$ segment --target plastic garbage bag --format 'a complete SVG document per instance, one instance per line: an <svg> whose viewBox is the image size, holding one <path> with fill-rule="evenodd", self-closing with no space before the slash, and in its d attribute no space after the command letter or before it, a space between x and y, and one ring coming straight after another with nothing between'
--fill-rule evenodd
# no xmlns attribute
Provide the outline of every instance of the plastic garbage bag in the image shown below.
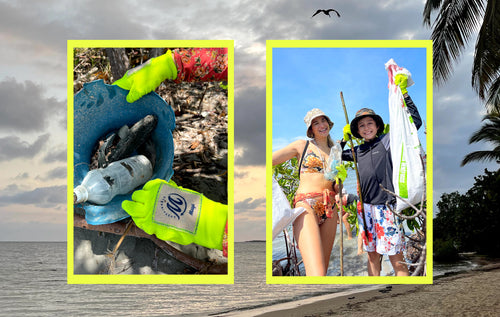
<svg viewBox="0 0 500 317"><path fill-rule="evenodd" d="M324 172L325 179L329 180L330 181L334 181L338 173L336 166L340 164L341 162L342 149L338 143L335 143L330 150L330 152L328 160L325 169L325 174Z"/></svg>
<svg viewBox="0 0 500 317"><path fill-rule="evenodd" d="M273 178L273 183L272 194L273 198L272 205L272 224L273 240L289 225L301 214L305 212L305 208L301 207L296 208L292 209L283 191L279 185L275 178Z"/></svg>
<svg viewBox="0 0 500 317"><path fill-rule="evenodd" d="M411 78L411 74L407 69L399 67L392 58L385 65L389 78L389 102L390 124L390 138L391 154L393 165L393 180L394 190L397 195L408 200L412 204L417 204L421 202L423 194L425 190L424 177L425 166L422 164L425 154L418 138L417 129L407 108L400 87L394 84L394 77L401 72L408 76L408 87L414 84ZM396 209L397 213L409 207L410 205L397 198Z"/></svg>

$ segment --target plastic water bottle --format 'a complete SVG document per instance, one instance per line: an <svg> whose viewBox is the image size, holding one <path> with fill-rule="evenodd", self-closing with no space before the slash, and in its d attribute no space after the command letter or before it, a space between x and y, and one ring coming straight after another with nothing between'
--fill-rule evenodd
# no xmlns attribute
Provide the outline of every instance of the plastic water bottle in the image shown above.
<svg viewBox="0 0 500 317"><path fill-rule="evenodd" d="M81 184L74 188L74 204L81 203L87 201L91 202L95 204L103 205L109 202L117 195L125 194L148 181L152 176L152 166L150 161L143 155L139 155L117 161L112 163L105 168L94 169L88 172Z"/></svg>

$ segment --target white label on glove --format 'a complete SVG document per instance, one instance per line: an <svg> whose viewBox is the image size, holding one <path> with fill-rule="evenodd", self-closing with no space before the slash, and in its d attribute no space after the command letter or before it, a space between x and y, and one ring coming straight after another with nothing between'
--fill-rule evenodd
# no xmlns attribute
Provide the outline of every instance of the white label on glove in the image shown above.
<svg viewBox="0 0 500 317"><path fill-rule="evenodd" d="M161 188L157 199L154 217L154 222L161 224L194 234L196 234L201 206L201 194L198 194L184 191L178 188L172 187L167 184L163 184Z"/></svg>

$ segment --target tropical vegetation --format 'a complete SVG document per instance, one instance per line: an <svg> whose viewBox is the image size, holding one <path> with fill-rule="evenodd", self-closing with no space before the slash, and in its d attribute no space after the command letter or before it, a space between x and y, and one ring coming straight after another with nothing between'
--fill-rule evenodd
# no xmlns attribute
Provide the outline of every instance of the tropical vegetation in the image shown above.
<svg viewBox="0 0 500 317"><path fill-rule="evenodd" d="M443 194L437 205L439 212L433 222L434 230L434 255L436 260L455 260L459 252L473 252L496 257L500 256L500 240L498 236L500 229L499 205L500 201L500 170L493 172L485 170L485 174L475 177L475 184L463 195L456 192Z"/></svg>
<svg viewBox="0 0 500 317"><path fill-rule="evenodd" d="M473 0L469 1L457 0L427 0L424 8L423 17L424 25L432 28L431 38L433 42L433 56L434 78L438 84L445 82L452 72L454 63L459 59L469 41L477 34L471 80L472 86L477 92L480 98L486 101L486 107L489 112L500 110L500 31L500 6L497 0ZM434 11L438 11L433 23L431 23L431 15Z"/></svg>

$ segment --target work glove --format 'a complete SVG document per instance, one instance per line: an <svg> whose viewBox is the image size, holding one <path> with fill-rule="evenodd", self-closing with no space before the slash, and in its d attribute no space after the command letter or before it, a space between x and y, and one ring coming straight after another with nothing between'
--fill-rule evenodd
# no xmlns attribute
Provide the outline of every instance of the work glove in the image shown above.
<svg viewBox="0 0 500 317"><path fill-rule="evenodd" d="M343 129L343 139L346 141L350 140L352 135L351 131L350 124L346 124Z"/></svg>
<svg viewBox="0 0 500 317"><path fill-rule="evenodd" d="M388 134L390 131L390 125L388 124L384 124L384 129L382 133L383 134Z"/></svg>
<svg viewBox="0 0 500 317"><path fill-rule="evenodd" d="M149 59L147 62L132 69L127 71L123 77L113 83L123 89L130 90L126 98L127 102L132 103L139 99L143 96L153 91L166 79L177 79L177 68L174 61L172 52L169 49L165 54L158 57Z"/></svg>
<svg viewBox="0 0 500 317"><path fill-rule="evenodd" d="M395 76L395 80L394 83L400 87L402 94L404 94L408 93L407 89L408 77L407 75L400 73Z"/></svg>
<svg viewBox="0 0 500 317"><path fill-rule="evenodd" d="M177 186L172 180L168 182L161 179L154 179L146 183L142 190L135 191L132 195L132 201L126 200L122 202L122 207L132 218L137 226L150 235L155 234L159 239L173 242L183 245L194 243L209 248L222 250L223 237L227 219L227 206L210 200L200 193Z"/></svg>

